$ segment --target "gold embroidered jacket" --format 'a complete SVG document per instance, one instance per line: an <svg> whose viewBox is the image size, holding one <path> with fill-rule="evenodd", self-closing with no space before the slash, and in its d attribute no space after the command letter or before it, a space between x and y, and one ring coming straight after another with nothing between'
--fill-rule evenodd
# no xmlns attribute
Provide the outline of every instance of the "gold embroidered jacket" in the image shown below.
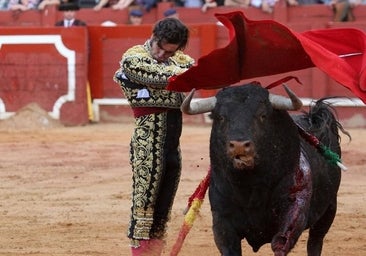
<svg viewBox="0 0 366 256"><path fill-rule="evenodd" d="M179 108L185 95L181 93L165 90L168 83L168 79L172 76L181 74L194 64L194 59L180 51L178 51L164 63L158 63L150 54L150 40L147 40L144 45L138 45L131 48L125 52L120 63L120 67L115 74L114 79L121 87L125 95L129 102L131 107L156 107Z"/></svg>

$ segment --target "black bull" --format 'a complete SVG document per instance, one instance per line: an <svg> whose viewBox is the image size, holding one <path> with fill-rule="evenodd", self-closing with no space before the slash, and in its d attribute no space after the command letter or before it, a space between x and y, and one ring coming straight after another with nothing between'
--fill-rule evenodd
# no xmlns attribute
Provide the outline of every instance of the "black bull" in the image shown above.
<svg viewBox="0 0 366 256"><path fill-rule="evenodd" d="M309 228L309 236L307 246L308 255L321 255L323 240L335 217L337 206L337 192L340 184L341 174L340 168L336 165L328 163L315 147L304 140L299 134L299 126L316 137L333 152L341 155L339 130L348 135L336 119L332 109L324 100L320 100L306 113L290 116L282 103L273 104L267 90L257 85L248 85L231 87L221 90L214 98L214 102L203 104L204 110L191 110L188 99L182 106L182 111L191 114L212 111L211 116L213 121L210 142L210 157L212 174L209 189L209 197L213 219L213 230L216 245L222 255L242 255L241 240L246 239L256 253L263 244L270 243L275 256L287 255L294 246L304 230ZM295 110L302 106L295 98L290 109ZM199 103L191 101L191 105L197 107ZM292 95L288 92L291 99L297 96Z"/></svg>

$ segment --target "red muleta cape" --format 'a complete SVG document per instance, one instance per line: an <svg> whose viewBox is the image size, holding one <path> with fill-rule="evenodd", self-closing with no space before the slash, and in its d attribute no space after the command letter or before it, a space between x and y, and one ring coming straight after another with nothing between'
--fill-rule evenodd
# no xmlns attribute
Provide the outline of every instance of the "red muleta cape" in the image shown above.
<svg viewBox="0 0 366 256"><path fill-rule="evenodd" d="M194 88L199 89L216 89L228 86L245 79L272 75L309 68L316 66L336 81L349 89L366 104L366 34L360 30L351 28L346 28L315 30L298 33L277 22L270 20L251 21L240 11L222 14L214 14L217 18L229 31L230 42L226 47L217 49L197 60L197 64L184 73L171 78L168 86L168 90L187 92Z"/></svg>

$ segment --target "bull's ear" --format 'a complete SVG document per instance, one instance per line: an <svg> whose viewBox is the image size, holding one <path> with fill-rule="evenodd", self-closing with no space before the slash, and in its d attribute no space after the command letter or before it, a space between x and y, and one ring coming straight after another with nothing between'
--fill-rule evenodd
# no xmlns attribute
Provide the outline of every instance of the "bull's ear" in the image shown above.
<svg viewBox="0 0 366 256"><path fill-rule="evenodd" d="M277 109L286 110L297 110L301 109L302 105L303 105L301 100L297 97L295 93L291 90L284 84L283 85L285 90L289 97L289 98L279 95L269 94L269 99L273 107Z"/></svg>
<svg viewBox="0 0 366 256"><path fill-rule="evenodd" d="M192 100L196 89L192 89L191 91L184 100L180 108L183 113L191 115L199 114L209 112L215 107L216 101L216 97L211 97L198 100Z"/></svg>

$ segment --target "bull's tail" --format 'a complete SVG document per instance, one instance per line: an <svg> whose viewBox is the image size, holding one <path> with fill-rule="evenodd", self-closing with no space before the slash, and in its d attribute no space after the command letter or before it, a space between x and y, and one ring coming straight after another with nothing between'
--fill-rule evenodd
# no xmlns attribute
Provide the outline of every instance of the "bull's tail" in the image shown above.
<svg viewBox="0 0 366 256"><path fill-rule="evenodd" d="M351 139L350 134L346 131L338 120L336 110L326 101L331 98L322 98L310 107L309 112L304 114L301 118L296 120L300 133L305 139L307 141L318 149L321 154L330 162L339 166L340 168L345 170L346 168L341 162L341 155L339 130Z"/></svg>

